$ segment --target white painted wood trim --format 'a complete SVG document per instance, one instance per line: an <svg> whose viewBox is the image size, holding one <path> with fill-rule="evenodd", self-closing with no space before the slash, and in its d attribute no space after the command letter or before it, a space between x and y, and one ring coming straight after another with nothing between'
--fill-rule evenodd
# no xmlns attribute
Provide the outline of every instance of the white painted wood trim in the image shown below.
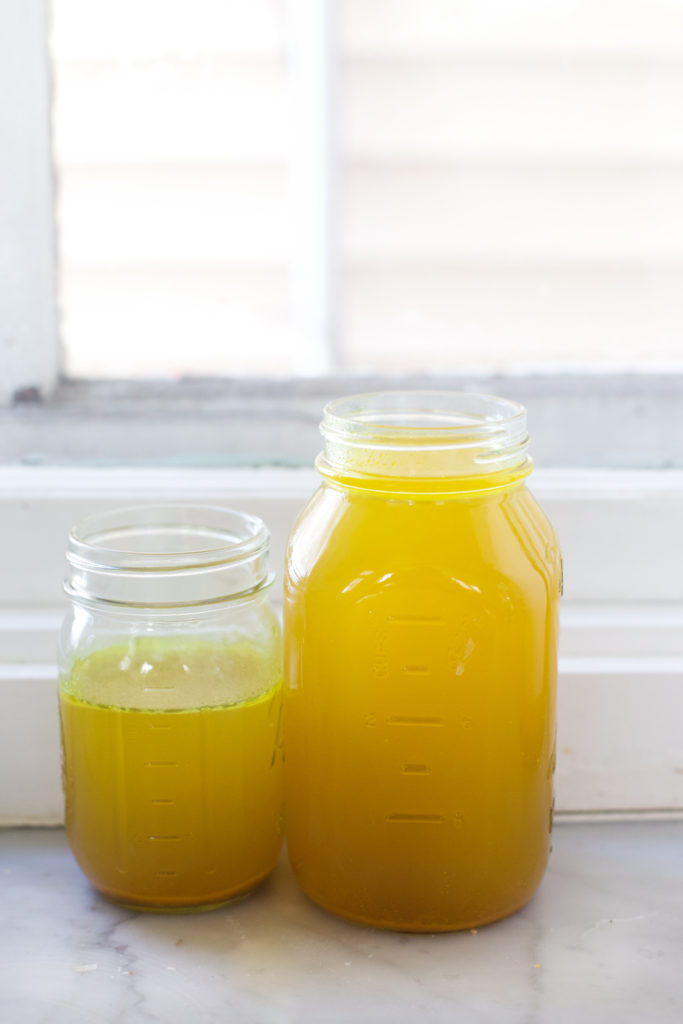
<svg viewBox="0 0 683 1024"><path fill-rule="evenodd" d="M55 252L50 122L50 100L46 0L4 0L0 5L0 361L0 406L10 402L17 392L46 396L51 393L57 381L59 357L55 297Z"/></svg>
<svg viewBox="0 0 683 1024"><path fill-rule="evenodd" d="M313 469L82 468L0 467L0 512L5 526L0 545L6 571L0 575L0 606L7 603L48 605L58 603L63 564L62 554L69 527L87 513L117 505L147 501L184 500L234 505L262 516L272 532L272 562L277 571L282 565L287 534L294 518L320 481ZM626 604L683 602L683 574L675 554L680 551L680 524L683 520L683 470L536 470L529 484L558 530L565 558L565 592L568 602Z"/></svg>
<svg viewBox="0 0 683 1024"><path fill-rule="evenodd" d="M683 741L680 725L683 702L683 655L665 658L561 658L558 688L558 746L556 784L558 813L574 814L626 814L683 812ZM54 662L15 663L0 666L0 720L6 723L0 754L0 824L59 824L63 818L56 688L57 676Z"/></svg>
<svg viewBox="0 0 683 1024"><path fill-rule="evenodd" d="M195 494L217 491L276 499L295 495L305 501L321 480L314 468L280 468L267 466L252 468L203 468L156 466L50 466L0 465L1 500L6 496L38 496L57 500L74 497L90 498L144 494L156 489L165 494L177 494L181 488ZM649 496L664 497L671 494L683 500L683 469L655 470L588 468L536 469L529 479L529 485L541 500L560 498L581 502L586 500L605 499L616 502L640 500Z"/></svg>
<svg viewBox="0 0 683 1024"><path fill-rule="evenodd" d="M683 709L683 597L679 534L683 513L683 473L676 471L538 471L531 480L535 492L559 529L564 547L567 587L562 613L557 782L558 810L569 814L665 814L683 811L683 743L680 726ZM229 504L254 511L266 520L273 534L273 565L279 570L291 522L319 481L312 470L77 469L0 467L0 731L0 823L56 823L62 820L54 650L64 604L61 592L64 544L68 528L81 516L105 507L151 500L188 500Z"/></svg>
<svg viewBox="0 0 683 1024"><path fill-rule="evenodd" d="M336 110L337 88L337 29L335 15L336 4L330 0L288 0L287 6L289 75L290 143L289 161L291 262L291 294L295 360L295 372L305 377L330 373L336 364L338 309L337 281L338 229Z"/></svg>

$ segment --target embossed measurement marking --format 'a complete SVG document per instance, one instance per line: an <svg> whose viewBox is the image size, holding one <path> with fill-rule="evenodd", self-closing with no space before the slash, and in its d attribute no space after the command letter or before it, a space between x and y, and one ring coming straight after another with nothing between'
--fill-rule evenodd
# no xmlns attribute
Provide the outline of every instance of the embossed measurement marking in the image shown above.
<svg viewBox="0 0 683 1024"><path fill-rule="evenodd" d="M159 805L169 805L169 806L174 804L174 800L170 799L165 799L153 798L151 801L152 804Z"/></svg>
<svg viewBox="0 0 683 1024"><path fill-rule="evenodd" d="M391 716L387 719L388 725L409 726L417 726L440 727L444 725L443 719L439 717L425 716Z"/></svg>
<svg viewBox="0 0 683 1024"><path fill-rule="evenodd" d="M386 620L398 624L431 623L441 623L444 621L442 617L436 616L406 615L389 615Z"/></svg>
<svg viewBox="0 0 683 1024"><path fill-rule="evenodd" d="M438 814L402 813L394 813L387 815L386 820L391 823L414 823L437 824L443 824L446 820L445 816Z"/></svg>
<svg viewBox="0 0 683 1024"><path fill-rule="evenodd" d="M401 766L401 773L405 775L430 775L430 768L425 764L420 764L416 763L414 764L408 763Z"/></svg>
<svg viewBox="0 0 683 1024"><path fill-rule="evenodd" d="M147 762L144 767L157 768L175 768L179 767L179 762Z"/></svg>
<svg viewBox="0 0 683 1024"><path fill-rule="evenodd" d="M182 837L177 835L167 836L163 836L149 835L147 840L154 842L160 842L164 843L169 842L181 842Z"/></svg>

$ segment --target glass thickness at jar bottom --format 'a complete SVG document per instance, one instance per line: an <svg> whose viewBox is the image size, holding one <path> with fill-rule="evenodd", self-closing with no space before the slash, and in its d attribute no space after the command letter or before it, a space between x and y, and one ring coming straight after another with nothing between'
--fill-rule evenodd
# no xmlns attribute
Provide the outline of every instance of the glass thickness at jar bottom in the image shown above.
<svg viewBox="0 0 683 1024"><path fill-rule="evenodd" d="M79 683L91 699L86 700L69 691L70 679L63 680L60 695L68 837L77 861L92 884L107 898L129 907L169 912L212 908L238 898L255 888L273 868L281 845L282 818L281 741L281 681L256 696L229 704L183 708L133 708L106 704L107 665L120 664L121 650L97 652L95 671L102 683L99 696L86 662L79 665ZM173 680L167 671L162 681L171 690ZM195 678L200 670L195 651L193 667Z"/></svg>

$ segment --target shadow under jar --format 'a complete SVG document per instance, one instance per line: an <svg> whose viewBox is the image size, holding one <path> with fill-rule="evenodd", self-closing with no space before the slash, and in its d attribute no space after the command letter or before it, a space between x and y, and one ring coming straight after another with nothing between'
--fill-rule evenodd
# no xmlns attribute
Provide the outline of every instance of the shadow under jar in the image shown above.
<svg viewBox="0 0 683 1024"><path fill-rule="evenodd" d="M282 839L281 637L279 623L266 598L273 579L268 569L269 534L261 520L233 510L199 506L156 506L124 509L87 518L71 531L67 553L70 569L65 586L72 605L63 625L60 656L60 705L67 835L77 862L94 887L110 899L130 907L168 911L212 908L248 892L266 877L276 862Z"/></svg>
<svg viewBox="0 0 683 1024"><path fill-rule="evenodd" d="M524 483L531 470L525 410L514 402L483 395L430 392L390 392L343 398L327 406L321 428L326 443L316 465L324 480L293 528L288 549L285 591L285 690L288 737L286 772L287 840L292 865L303 891L321 906L340 915L370 925L408 931L445 931L478 926L514 912L530 899L545 872L552 824L557 624L562 572L557 535Z"/></svg>

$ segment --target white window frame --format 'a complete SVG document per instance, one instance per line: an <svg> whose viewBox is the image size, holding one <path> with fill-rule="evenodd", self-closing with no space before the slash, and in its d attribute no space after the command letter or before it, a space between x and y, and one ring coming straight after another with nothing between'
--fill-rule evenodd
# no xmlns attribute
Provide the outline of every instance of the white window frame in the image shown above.
<svg viewBox="0 0 683 1024"><path fill-rule="evenodd" d="M0 823L57 823L62 815L55 688L54 638L61 614L62 553L68 526L87 512L139 500L202 500L246 507L263 516L274 534L274 565L281 565L288 526L316 484L309 462L319 443L315 428L323 402L334 394L385 387L387 379L326 378L338 363L334 327L337 317L333 184L335 139L328 133L321 148L306 142L332 123L333 67L330 59L332 0L290 0L296 147L292 214L294 319L304 361L317 377L278 384L272 381L82 382L62 381L55 300L53 185L50 164L49 74L47 56L47 0L5 0L0 6L0 323L0 524L0 721L7 723L0 749ZM504 392L528 405L540 469L531 484L560 530L566 558L567 598L564 608L559 702L558 807L566 814L675 814L683 812L683 740L679 739L683 678L683 575L680 568L680 524L683 520L683 446L680 441L683 375L552 375L517 377L441 378L438 386ZM393 382L394 386L434 387L434 379L414 377ZM96 461L110 468L80 468Z"/></svg>
<svg viewBox="0 0 683 1024"><path fill-rule="evenodd" d="M0 378L0 407L18 397L33 398L52 395L58 382L59 348L55 299L55 245L50 128L47 0L7 0L0 5L0 352L2 363Z"/></svg>

